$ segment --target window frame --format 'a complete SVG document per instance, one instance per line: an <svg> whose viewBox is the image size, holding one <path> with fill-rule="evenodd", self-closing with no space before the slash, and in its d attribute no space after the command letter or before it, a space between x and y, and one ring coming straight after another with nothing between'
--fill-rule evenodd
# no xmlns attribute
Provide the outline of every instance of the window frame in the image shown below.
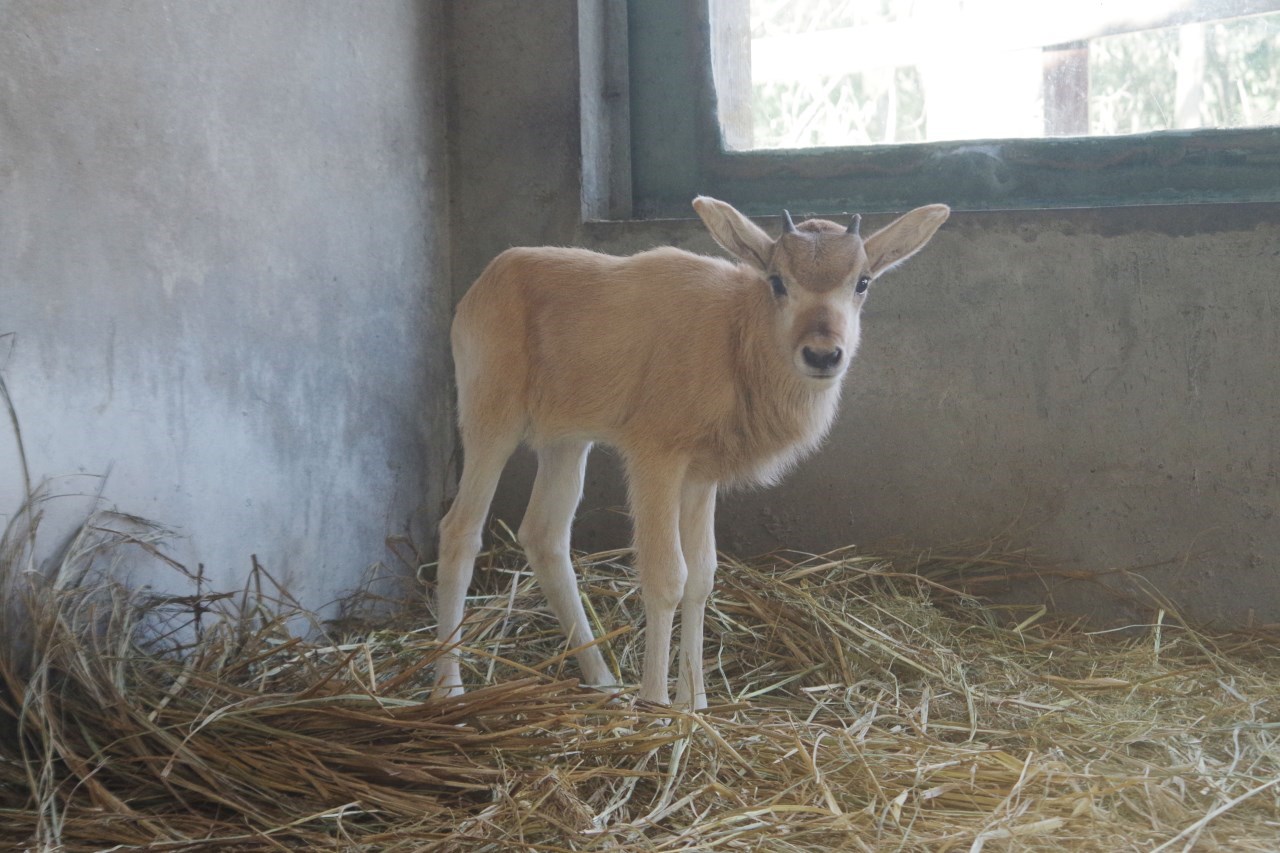
<svg viewBox="0 0 1280 853"><path fill-rule="evenodd" d="M904 210L925 203L944 202L959 210L1025 209L1280 201L1280 127L1162 131L1124 136L977 140L811 149L732 151L725 148L717 115L710 51L709 0L627 0L633 214L641 219L688 215L690 198L699 193L727 198L750 214L776 213L784 207L805 212L883 212Z"/></svg>

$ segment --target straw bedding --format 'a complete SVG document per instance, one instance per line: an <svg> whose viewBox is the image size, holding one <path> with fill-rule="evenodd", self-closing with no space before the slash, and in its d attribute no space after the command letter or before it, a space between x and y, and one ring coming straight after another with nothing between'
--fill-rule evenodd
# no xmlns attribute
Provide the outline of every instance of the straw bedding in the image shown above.
<svg viewBox="0 0 1280 853"><path fill-rule="evenodd" d="M970 593L988 579L1026 568L1026 558L991 553L884 557L849 549L819 557L782 554L748 562L724 558L708 620L709 711L691 715L577 687L574 665L517 549L500 544L483 557L470 607L468 694L441 702L428 699L431 661L437 653L425 604L390 616L367 597L326 625L294 607L259 566L248 588L229 597L200 590L186 598L151 598L105 580L114 560L144 554L163 560L158 534L134 520L99 515L40 583L31 582L29 530L8 532L0 556L7 593L0 688L0 846L5 849L502 851L629 850L1276 850L1280 835L1280 666L1274 634L1209 636L1189 629L1156 603L1150 624L1127 632L1091 633L1032 611L985 605ZM607 657L625 680L636 678L640 601L622 551L578 559Z"/></svg>

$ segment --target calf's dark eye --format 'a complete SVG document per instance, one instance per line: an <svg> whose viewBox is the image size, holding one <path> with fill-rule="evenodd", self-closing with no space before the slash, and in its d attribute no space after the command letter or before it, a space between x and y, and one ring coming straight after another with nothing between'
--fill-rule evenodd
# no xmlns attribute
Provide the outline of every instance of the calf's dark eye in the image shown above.
<svg viewBox="0 0 1280 853"><path fill-rule="evenodd" d="M855 292L859 294L865 293L868 288L870 281L870 277L864 276L858 279L855 288Z"/></svg>
<svg viewBox="0 0 1280 853"><path fill-rule="evenodd" d="M776 297L781 297L787 295L787 289L783 282L781 277L777 275L771 275L769 278L769 282Z"/></svg>

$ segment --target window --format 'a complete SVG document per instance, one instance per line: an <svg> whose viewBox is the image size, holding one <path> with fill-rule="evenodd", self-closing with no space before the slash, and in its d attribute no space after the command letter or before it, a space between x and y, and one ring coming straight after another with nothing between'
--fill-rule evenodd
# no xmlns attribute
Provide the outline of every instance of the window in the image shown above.
<svg viewBox="0 0 1280 853"><path fill-rule="evenodd" d="M715 30L713 54L720 117L728 147L736 149L796 148L978 139L1116 135L1178 129L1252 127L1280 125L1280 11L1256 11L1277 4L1189 3L1184 0L1110 0L1106 3L1054 2L1029 3L1024 0L742 0L717 4Z"/></svg>
<svg viewBox="0 0 1280 853"><path fill-rule="evenodd" d="M786 205L814 211L896 210L936 200L967 209L1280 200L1280 0L1110 0L1106 3L947 0L632 0L628 20L631 60L634 198L639 215L687 215L689 198L696 192L724 195L754 212L771 213Z"/></svg>

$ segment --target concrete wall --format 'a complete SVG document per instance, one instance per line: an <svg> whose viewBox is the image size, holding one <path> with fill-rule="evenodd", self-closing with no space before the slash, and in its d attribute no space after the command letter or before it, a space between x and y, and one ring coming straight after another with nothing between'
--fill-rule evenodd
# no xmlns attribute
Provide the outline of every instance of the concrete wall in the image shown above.
<svg viewBox="0 0 1280 853"><path fill-rule="evenodd" d="M667 243L715 251L696 221L585 224L583 211L615 210L626 197L618 164L617 64L590 51L619 49L598 27L618 13L618 0L471 0L467 2L55 3L20 0L0 6L0 330L0 364L20 413L32 471L64 493L93 495L104 472L111 505L179 528L174 550L222 584L240 582L253 553L313 606L355 583L364 566L385 558L384 537L411 529L429 546L452 454L446 325L450 305L494 254L513 244L577 244L623 253ZM864 347L848 385L845 410L825 449L775 490L726 497L719 520L721 545L739 553L889 542L923 548L1004 534L1063 567L1100 570L1158 564L1144 574L1193 615L1234 623L1280 621L1276 353L1280 346L1275 289L1280 208L1258 205L956 215L926 252L879 285L867 309ZM578 527L580 546L606 548L627 539L617 464L597 455ZM527 453L508 470L494 511L516 523L533 473ZM1129 619L1092 585L1050 590L1057 605ZM0 441L0 514L17 508L21 490L12 443Z"/></svg>
<svg viewBox="0 0 1280 853"><path fill-rule="evenodd" d="M214 584L240 584L254 555L309 605L320 605L355 583L366 566L386 559L384 539L414 527L427 539L440 506L452 436L448 412L447 318L449 312L443 20L439 2L352 3L322 0L55 3L15 0L0 5L0 271L0 362L21 419L30 467L37 478L56 477L54 491L84 495L99 488L92 476L111 472L104 492L110 505L176 527L175 554L202 563ZM0 435L0 516L13 513L22 494L8 429Z"/></svg>
<svg viewBox="0 0 1280 853"><path fill-rule="evenodd" d="M746 555L783 547L820 551L848 544L919 548L995 539L1033 548L1044 563L1071 570L1144 569L1139 573L1195 617L1231 625L1280 621L1280 387L1276 383L1280 336L1280 205L1201 206L1117 210L956 213L925 251L877 283L864 311L862 347L846 384L842 414L824 448L773 490L727 496L720 504L720 546ZM1130 578L1108 577L1107 587L1136 597L1136 609L1090 583L1035 585L1012 592L1023 601L1046 598L1062 608L1111 620L1136 618L1149 600ZM625 254L659 242L715 252L699 222L590 226L583 238L603 250ZM601 543L626 536L610 515L588 509L622 503L623 491L607 476L593 481L585 500L585 534ZM501 511L518 515L522 484L511 490ZM888 218L866 217L865 234Z"/></svg>
<svg viewBox="0 0 1280 853"><path fill-rule="evenodd" d="M1280 390L1275 381L1280 332L1276 269L1280 259L1280 205L1250 205L956 214L925 252L879 285L866 310L863 348L848 383L844 412L825 448L776 489L723 499L718 524L721 547L747 554L783 547L816 550L847 544L931 547L1001 536L1034 549L1044 563L1090 571L1134 568L1196 618L1239 624L1280 621L1280 458ZM454 175L455 289L460 294L492 255L512 244L575 243L622 254L664 243L715 252L697 221L579 224L582 190L579 143L581 80L596 85L577 58L576 16L589 0L538 3L478 0L452 10L467 57L454 66L453 95L461 113L450 146L466 153ZM615 461L597 452L576 531L579 547L611 547L626 542L627 524L613 511L624 499ZM1050 583L1013 591L1107 620L1140 618L1150 599L1139 595L1133 608L1096 585ZM510 466L494 513L517 524L531 483L531 459L524 453ZM1137 592L1135 581L1111 575L1102 582L1122 592ZM868 218L866 232L884 220Z"/></svg>

